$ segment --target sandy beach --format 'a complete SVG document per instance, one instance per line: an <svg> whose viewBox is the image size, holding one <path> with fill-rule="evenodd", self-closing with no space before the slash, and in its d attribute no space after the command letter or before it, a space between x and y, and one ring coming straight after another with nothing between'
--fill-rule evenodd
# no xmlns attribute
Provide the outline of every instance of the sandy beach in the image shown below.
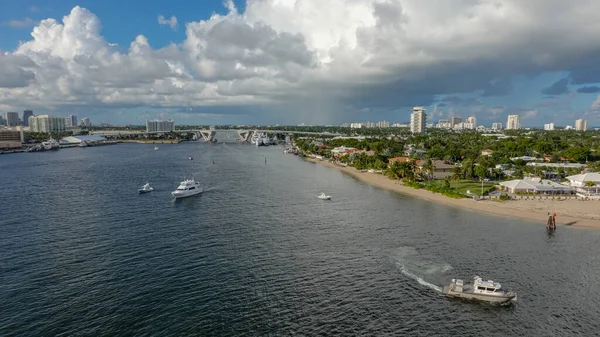
<svg viewBox="0 0 600 337"><path fill-rule="evenodd" d="M497 201L488 200L478 201L471 199L454 199L422 189L416 189L405 186L399 181L390 179L381 174L368 172L361 172L351 167L342 167L326 161L317 160L312 158L304 158L308 161L337 169L353 176L360 180L378 187L448 205L467 209L483 213L499 215L531 220L540 222L540 226L544 226L547 219L547 212L557 212L556 226L568 226L600 229L600 201L562 200L531 200Z"/></svg>

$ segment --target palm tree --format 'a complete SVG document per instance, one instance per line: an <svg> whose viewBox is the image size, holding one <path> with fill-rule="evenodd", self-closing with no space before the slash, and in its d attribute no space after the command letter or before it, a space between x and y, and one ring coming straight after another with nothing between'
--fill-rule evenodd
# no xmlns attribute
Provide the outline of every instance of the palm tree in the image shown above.
<svg viewBox="0 0 600 337"><path fill-rule="evenodd" d="M596 186L596 183L593 181L586 181L584 185L587 187L588 191L588 195L591 195L591 188Z"/></svg>
<svg viewBox="0 0 600 337"><path fill-rule="evenodd" d="M423 164L420 169L422 177L426 179L424 180L430 180L432 177L433 169L434 171L433 165L431 159L427 159Z"/></svg>
<svg viewBox="0 0 600 337"><path fill-rule="evenodd" d="M452 180L458 181L462 179L463 177L463 171L461 167L459 166L455 166L452 170L452 177L451 175Z"/></svg>

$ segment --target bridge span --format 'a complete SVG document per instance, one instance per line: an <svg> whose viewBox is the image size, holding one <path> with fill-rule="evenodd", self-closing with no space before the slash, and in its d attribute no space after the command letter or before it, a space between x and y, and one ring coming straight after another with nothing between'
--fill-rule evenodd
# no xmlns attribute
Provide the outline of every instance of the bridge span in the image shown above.
<svg viewBox="0 0 600 337"><path fill-rule="evenodd" d="M194 134L196 140L202 139L207 142L210 142L214 140L217 133L237 133L238 137L241 142L249 142L254 134L262 133L265 134L278 134L291 135L295 134L300 135L313 135L325 137L332 137L341 136L341 134L324 132L310 132L296 131L257 129L252 130L248 129L191 129L189 130L174 130L173 133L184 134ZM90 135L95 135L107 137L140 136L145 136L163 134L168 132L148 131L114 130L99 130L97 131L90 131Z"/></svg>

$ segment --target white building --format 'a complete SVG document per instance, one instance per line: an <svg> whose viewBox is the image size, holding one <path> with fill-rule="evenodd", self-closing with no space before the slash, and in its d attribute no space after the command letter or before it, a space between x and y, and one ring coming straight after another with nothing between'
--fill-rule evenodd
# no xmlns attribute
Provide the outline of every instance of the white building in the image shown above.
<svg viewBox="0 0 600 337"><path fill-rule="evenodd" d="M586 196L600 196L600 173L590 172L566 177L569 181L570 186L576 189L579 194ZM593 185L588 187L587 184Z"/></svg>
<svg viewBox="0 0 600 337"><path fill-rule="evenodd" d="M380 128L389 128L390 125L388 121L380 121L377 123L377 127Z"/></svg>
<svg viewBox="0 0 600 337"><path fill-rule="evenodd" d="M425 133L426 125L426 115L425 108L423 107L414 107L411 116L411 121L410 128L412 133Z"/></svg>
<svg viewBox="0 0 600 337"><path fill-rule="evenodd" d="M79 125L84 127L88 127L88 128L92 126L92 124L89 118L85 117L87 118L83 118L80 122Z"/></svg>
<svg viewBox="0 0 600 337"><path fill-rule="evenodd" d="M468 117L465 122L465 128L471 129L475 129L477 126L477 122L476 117L472 116L470 117Z"/></svg>
<svg viewBox="0 0 600 337"><path fill-rule="evenodd" d="M30 116L28 120L30 131L35 132L42 133L65 132L65 120L63 117L59 117L48 115L40 115L36 116Z"/></svg>
<svg viewBox="0 0 600 337"><path fill-rule="evenodd" d="M146 131L149 132L170 132L174 131L174 120L146 120Z"/></svg>
<svg viewBox="0 0 600 337"><path fill-rule="evenodd" d="M503 187L507 192L512 194L519 193L551 194L572 194L576 191L574 188L556 183L552 181L538 178L525 178L523 179L519 179L502 182L499 185Z"/></svg>
<svg viewBox="0 0 600 337"><path fill-rule="evenodd" d="M581 119L577 119L575 122L575 127L576 131L586 131L587 129L587 120Z"/></svg>
<svg viewBox="0 0 600 337"><path fill-rule="evenodd" d="M521 128L519 117L519 115L508 115L506 129L509 130L516 130Z"/></svg>
<svg viewBox="0 0 600 337"><path fill-rule="evenodd" d="M76 127L77 127L77 116L73 115L69 115L69 116L65 118L65 126L69 128Z"/></svg>
<svg viewBox="0 0 600 337"><path fill-rule="evenodd" d="M497 131L502 130L502 123L498 122L492 124L492 128L490 129Z"/></svg>
<svg viewBox="0 0 600 337"><path fill-rule="evenodd" d="M362 128L362 124L360 123L351 123L350 126L350 128L354 129L358 129Z"/></svg>
<svg viewBox="0 0 600 337"><path fill-rule="evenodd" d="M546 123L548 124L544 124L544 130L549 131L555 130L555 123Z"/></svg>

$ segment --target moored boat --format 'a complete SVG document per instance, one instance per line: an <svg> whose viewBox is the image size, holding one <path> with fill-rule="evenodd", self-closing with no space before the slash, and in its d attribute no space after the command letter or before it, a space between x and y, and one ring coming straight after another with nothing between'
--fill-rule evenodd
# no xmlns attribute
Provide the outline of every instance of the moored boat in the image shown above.
<svg viewBox="0 0 600 337"><path fill-rule="evenodd" d="M443 287L443 293L448 296L458 298L478 301L490 303L503 304L517 301L517 293L503 289L499 283L491 280L484 281L480 276L474 276L472 283L466 283L461 279L453 279L449 285Z"/></svg>

